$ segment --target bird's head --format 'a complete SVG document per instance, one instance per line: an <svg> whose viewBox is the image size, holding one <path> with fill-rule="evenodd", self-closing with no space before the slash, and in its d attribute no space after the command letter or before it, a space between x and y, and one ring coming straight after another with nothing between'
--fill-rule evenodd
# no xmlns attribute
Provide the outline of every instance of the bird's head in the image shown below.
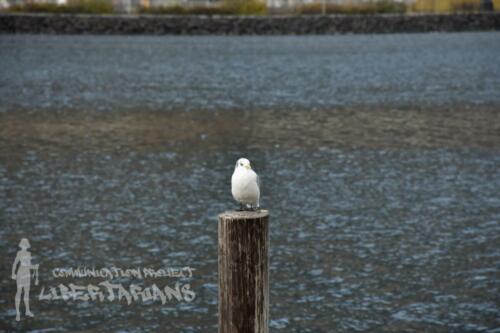
<svg viewBox="0 0 500 333"><path fill-rule="evenodd" d="M245 158L240 158L236 163L235 169L236 168L245 168L249 170L251 169L251 165L249 160Z"/></svg>

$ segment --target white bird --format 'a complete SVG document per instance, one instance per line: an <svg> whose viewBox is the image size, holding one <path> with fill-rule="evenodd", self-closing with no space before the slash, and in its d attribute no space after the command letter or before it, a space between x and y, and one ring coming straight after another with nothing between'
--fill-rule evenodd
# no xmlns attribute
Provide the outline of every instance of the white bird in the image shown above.
<svg viewBox="0 0 500 333"><path fill-rule="evenodd" d="M244 210L244 208L257 209L259 208L260 193L259 184L259 176L252 170L249 159L244 158L240 158L236 163L234 172L231 179L231 186L233 198L240 203L240 210Z"/></svg>

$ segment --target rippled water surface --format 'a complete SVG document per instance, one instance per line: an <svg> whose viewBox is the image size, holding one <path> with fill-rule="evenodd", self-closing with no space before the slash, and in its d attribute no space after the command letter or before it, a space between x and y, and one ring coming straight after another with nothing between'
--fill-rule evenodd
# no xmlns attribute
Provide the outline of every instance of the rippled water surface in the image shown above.
<svg viewBox="0 0 500 333"><path fill-rule="evenodd" d="M448 34L309 37L182 37L0 36L0 331L67 332L215 332L217 328L217 214L234 206L228 187L235 160L245 154L262 177L262 205L271 211L271 332L500 332L500 61L500 33ZM100 279L58 279L51 274L53 268L76 267L193 267L194 275L188 280L196 294L194 302L108 302L37 300L41 289L62 283L95 283ZM40 264L40 286L32 286L31 306L36 318L16 323L14 306L15 282L9 278L20 238L30 239L33 262ZM160 280L173 287L176 278ZM136 282L131 278L120 281L125 285Z"/></svg>
<svg viewBox="0 0 500 333"><path fill-rule="evenodd" d="M422 105L500 102L500 61L500 33L464 33L460 34L414 34L350 36L284 37L106 37L64 36L0 37L1 67L0 87L1 109L33 108L66 109L70 108L99 110L120 109L186 109L271 108L275 109L302 108L307 110L348 105Z"/></svg>

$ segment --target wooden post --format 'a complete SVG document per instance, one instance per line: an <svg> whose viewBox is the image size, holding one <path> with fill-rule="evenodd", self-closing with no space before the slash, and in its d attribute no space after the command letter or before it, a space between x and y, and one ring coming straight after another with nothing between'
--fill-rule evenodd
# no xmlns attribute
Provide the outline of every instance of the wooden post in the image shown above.
<svg viewBox="0 0 500 333"><path fill-rule="evenodd" d="M269 263L268 259L269 239L269 213L265 210L255 212L249 211L238 212L234 211L225 212L219 215L218 231L219 299L219 333L268 333L269 307Z"/></svg>

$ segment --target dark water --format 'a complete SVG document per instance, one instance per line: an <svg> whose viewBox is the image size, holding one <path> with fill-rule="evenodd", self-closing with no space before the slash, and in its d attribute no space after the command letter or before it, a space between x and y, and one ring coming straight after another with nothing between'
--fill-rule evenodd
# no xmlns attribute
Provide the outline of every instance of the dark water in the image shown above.
<svg viewBox="0 0 500 333"><path fill-rule="evenodd" d="M0 40L1 64L0 91L1 109L69 109L103 110L116 109L190 110L194 109L269 108L276 109L301 108L305 110L356 105L424 105L472 103L500 103L500 61L500 34L496 33L455 34L385 35L318 37L74 37L33 36L29 37L2 36Z"/></svg>
<svg viewBox="0 0 500 333"><path fill-rule="evenodd" d="M494 33L310 37L78 37L0 36L0 312L0 331L63 332L215 332L217 328L217 214L233 207L228 184L236 158L248 157L263 180L262 205L271 211L271 331L289 332L500 332L500 61L500 34ZM192 279L165 278L153 281L119 280L123 284L174 286L176 281L190 284L196 295L194 302L153 302L38 300L39 291L60 284L97 284L101 279L55 278L52 269L75 267L193 267ZM32 285L31 306L36 318L14 321L15 282L9 278L20 238L29 237L34 263L40 264L40 286Z"/></svg>

